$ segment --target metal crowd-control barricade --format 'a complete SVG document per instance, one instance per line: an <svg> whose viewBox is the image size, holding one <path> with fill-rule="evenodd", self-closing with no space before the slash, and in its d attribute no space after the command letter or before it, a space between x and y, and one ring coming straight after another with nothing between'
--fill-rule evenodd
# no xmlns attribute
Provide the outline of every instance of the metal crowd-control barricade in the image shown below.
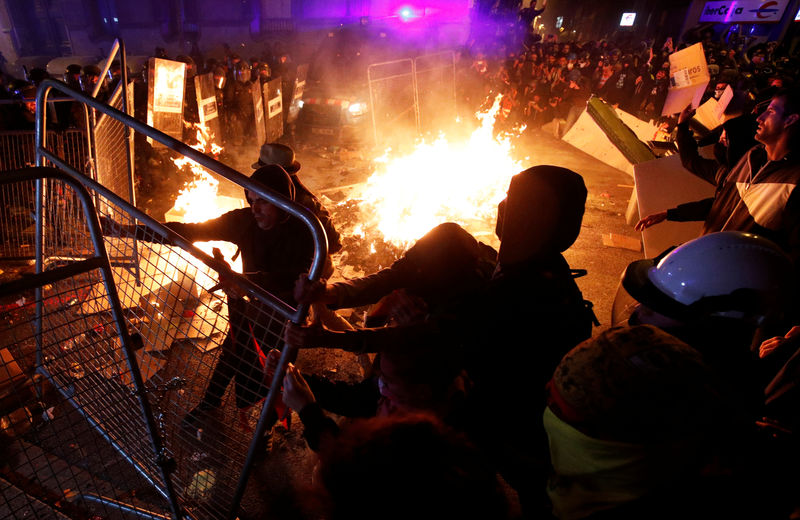
<svg viewBox="0 0 800 520"><path fill-rule="evenodd" d="M96 167L95 178L101 184L109 188L116 194L136 206L133 172L133 134L127 126L113 118L106 117L102 112L92 111L92 145ZM101 71L101 78L105 77L115 59L120 60L120 80L106 103L116 109L129 115L133 114L132 105L132 84L128 83L127 59L124 42L120 39L116 39ZM93 90L92 97L97 98L103 83L98 81Z"/></svg>
<svg viewBox="0 0 800 520"><path fill-rule="evenodd" d="M419 107L419 129L423 133L450 127L456 119L455 53L450 51L435 54L420 56L414 59L414 66L415 82Z"/></svg>
<svg viewBox="0 0 800 520"><path fill-rule="evenodd" d="M375 145L383 145L395 139L412 142L418 133L419 123L419 111L416 93L414 70L414 63L410 58L388 62L378 63L370 65L367 70Z"/></svg>
<svg viewBox="0 0 800 520"><path fill-rule="evenodd" d="M456 120L455 54L451 51L413 58L373 64L367 68L375 144L379 145L390 144L392 140L412 141L421 133L449 127Z"/></svg>
<svg viewBox="0 0 800 520"><path fill-rule="evenodd" d="M18 383L31 390L31 403L16 403L29 411L8 424L34 423L29 433L21 432L13 445L14 473L26 475L22 482L9 482L9 489L40 489L36 499L71 507L121 518L122 513L151 518L237 518L260 440L266 430L285 366L297 353L284 347L274 380L265 383L260 366L220 365L220 353L232 327L247 331L247 344L234 347L266 350L282 346L281 338L286 321L302 322L308 308L290 306L165 227L108 188L83 174L47 148L45 117L37 113L37 161L52 163L67 173L37 180L36 274L26 282L0 288L6 321L25 332L1 334L21 373L30 380ZM106 117L142 133L267 200L304 223L313 238L315 252L308 275L317 280L327 255L324 231L314 215L219 162L121 112L50 79L41 86L36 102L42 107L51 89L61 91ZM186 424L187 413L199 403L215 369L222 367L254 386L261 401L253 404L241 425L234 402L234 384L227 388L221 408L202 417L199 423ZM228 274L247 296L234 304L215 288L222 273ZM107 260L134 247L138 256L138 276L130 269L116 266ZM99 239L97 216L106 224L104 237ZM57 222L52 207L64 206ZM3 489L6 509L13 503ZM50 432L46 442L38 436L41 431ZM88 194L75 185L79 179Z"/></svg>
<svg viewBox="0 0 800 520"><path fill-rule="evenodd" d="M0 260L32 260L34 256L34 216L35 186L33 182L0 186ZM0 177L9 171L35 165L35 131L0 131ZM62 131L49 131L47 138L51 151L85 173L90 173L88 147L85 132L76 128Z"/></svg>

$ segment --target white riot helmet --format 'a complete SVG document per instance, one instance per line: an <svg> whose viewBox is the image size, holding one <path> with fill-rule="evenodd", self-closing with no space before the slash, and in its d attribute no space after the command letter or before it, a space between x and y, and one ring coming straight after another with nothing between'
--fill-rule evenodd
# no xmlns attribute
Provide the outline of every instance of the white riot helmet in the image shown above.
<svg viewBox="0 0 800 520"><path fill-rule="evenodd" d="M707 317L717 317L744 320L760 324L767 318L781 313L789 302L794 285L794 269L790 258L774 243L757 235L735 231L723 231L702 236L669 251L656 258L633 262L627 268L622 279L622 287L638 302L663 315L679 321L688 322Z"/></svg>

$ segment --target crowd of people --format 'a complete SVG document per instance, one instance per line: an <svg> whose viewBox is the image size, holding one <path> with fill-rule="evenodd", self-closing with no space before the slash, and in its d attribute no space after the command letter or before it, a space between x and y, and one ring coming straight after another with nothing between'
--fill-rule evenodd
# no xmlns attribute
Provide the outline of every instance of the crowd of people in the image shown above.
<svg viewBox="0 0 800 520"><path fill-rule="evenodd" d="M241 141L243 137L241 125L245 123L247 107L252 111L252 97L247 89L256 82L260 86L271 79L280 78L288 84L293 80L294 66L288 54L278 44L274 48L265 44L262 54L245 59L226 46L223 59L205 58L195 46L193 53L170 56L162 47L157 47L151 57L179 61L186 64L185 82L186 86L184 118L189 123L198 121L196 93L194 79L196 75L213 73L218 109L224 122L225 135L220 139ZM71 89L92 96L98 82L100 86L96 98L102 101L107 100L119 83L122 71L119 60L110 65L108 72L104 77L96 64L69 64L62 74L52 76L43 68L26 69L24 78L18 78L5 74L0 74L0 100L17 100L21 103L1 105L0 130L32 130L36 90L43 80L52 78L62 81ZM134 110L137 117L146 121L147 99L148 66L145 61L140 70L127 70L128 79L135 85ZM82 128L84 124L80 113L70 110L71 106L65 103L68 108L58 109L49 119L55 128Z"/></svg>
<svg viewBox="0 0 800 520"><path fill-rule="evenodd" d="M193 125L200 121L195 78L200 75L210 75L216 100L215 113L219 124L208 123L208 140L221 147L224 161L236 154L235 150L246 144L256 122L255 116L254 89L261 95L266 82L280 78L283 107L288 107L293 91L296 69L288 54L277 44L274 51L266 45L261 56L244 59L226 47L225 59L203 58L200 54L169 56L163 48L156 48L152 57L186 63L182 122L184 132L176 137L195 145L197 130ZM134 136L134 179L136 191L146 210L158 218L171 208L178 192L191 178L189 173L174 167L169 150L154 148L143 133L136 132ZM23 80L0 74L0 101L8 101L0 104L0 131L31 131L35 130L36 96L38 86L51 76L43 68L32 68ZM70 89L101 101L108 101L121 81L122 71L120 61L113 61L105 75L97 65L70 64L65 69L63 76L51 78L63 81ZM85 131L89 121L82 105L58 91L51 91L47 111L47 129L56 131L71 130ZM128 70L128 80L133 86L133 116L141 121L148 121L148 91L152 73L146 61L139 70ZM0 166L12 165L20 158L0 157ZM287 108L281 112L281 125L287 125Z"/></svg>
<svg viewBox="0 0 800 520"><path fill-rule="evenodd" d="M703 235L655 258L632 262L621 276L630 304L611 327L593 335L597 320L574 280L579 275L562 256L580 235L587 194L581 175L557 166L537 165L515 175L497 212L499 251L482 244L454 222L441 224L424 236L391 266L362 278L333 283L307 278L310 237L275 205L247 191L251 210L235 210L208 223L167 226L194 239L227 237L241 247L247 277L289 302L333 309L374 304L364 329L336 330L316 322L287 325L282 337L295 348L334 348L374 356L373 366L354 384L305 373L290 363L280 385L283 405L298 412L308 446L319 454L314 504L328 518L407 517L438 518L456 512L464 518L700 518L729 515L787 518L796 513L798 398L797 238L800 227L794 190L800 174L793 151L800 142L800 99L796 90L779 90L755 121L754 145L732 163L716 162L717 194L704 204L708 220ZM247 288L222 272L221 279L231 301L232 325L203 400L184 419L183 428L195 429L220 407L230 381L237 408L244 409L265 395L281 354L269 350L263 368L251 344L264 344L258 321L241 298ZM268 143L255 164L254 180L292 200L300 201L288 169L300 168L290 150ZM697 148L683 144L682 157L690 167ZM132 233L136 230L109 229L109 233ZM287 264L291 250L301 254Z"/></svg>
<svg viewBox="0 0 800 520"><path fill-rule="evenodd" d="M337 348L375 357L360 383L344 384L288 366L282 385L283 404L298 412L309 447L319 453L316 489L322 516L329 518L511 518L650 518L740 516L787 518L797 515L798 451L794 431L800 424L797 387L800 346L796 269L800 247L800 206L794 190L799 181L800 107L793 60L779 44L746 49L719 45L706 33L702 39L712 77L707 96L717 96L729 85L736 93L715 159L700 160L687 109L677 118L678 146L684 166L718 186L713 198L642 219L641 230L667 219L705 219L703 235L658 257L631 263L621 278L632 304L614 326L593 335L597 320L574 280L580 275L563 257L580 233L588 191L580 174L557 166L537 165L515 175L497 212L497 252L451 222L435 227L388 268L360 279L331 283L306 277L314 244L306 229L275 205L246 189L250 209L234 210L206 223L166 225L188 239L225 239L240 246L246 277L289 303L314 305L313 318L333 309L374 305L367 328L341 331L315 323L286 325L285 343L295 348ZM482 105L490 93L503 93L503 124L539 127L554 119L574 120L592 93L644 119L659 120L668 86L671 44L546 41L528 42L522 52L476 47L471 66L463 70L461 101L472 108ZM183 428L195 428L220 406L231 380L237 408L245 409L264 397L278 362L277 350L267 353L264 370L253 345L276 333L274 322L259 323L260 308L244 299L249 288L223 268L220 282L227 293L231 324L203 399L184 417ZM180 56L192 73L212 72L226 131L241 123L237 88L281 75L287 59L245 61L231 53L225 63ZM289 147L267 142L253 166L252 180L324 218L331 251L339 239L329 215L296 176L300 166ZM101 79L96 69L68 67L66 79L87 92ZM104 221L104 233L148 239L146 230ZM32 85L14 83L17 95L29 100ZM520 505L512 508L508 487ZM352 419L337 423L332 414Z"/></svg>
<svg viewBox="0 0 800 520"><path fill-rule="evenodd" d="M748 94L759 101L768 100L775 88L788 87L796 84L799 61L797 51L790 54L788 46L772 42L745 47L735 35L722 42L710 29L679 44L674 44L671 38L659 42L634 40L630 36L607 40L582 42L576 41L557 42L555 38L546 37L542 40L527 38L528 44L520 47L507 46L501 43L491 46L476 42L464 49L460 74L460 99L465 113L474 112L484 104L488 95L503 94L501 119L507 127L520 126L535 129L554 120L563 120L567 129L584 109L590 96L595 95L615 106L645 121L674 123L674 118L661 117L670 82L668 55L690 44L701 42L708 66L710 80L703 101L713 96L719 99L726 87Z"/></svg>

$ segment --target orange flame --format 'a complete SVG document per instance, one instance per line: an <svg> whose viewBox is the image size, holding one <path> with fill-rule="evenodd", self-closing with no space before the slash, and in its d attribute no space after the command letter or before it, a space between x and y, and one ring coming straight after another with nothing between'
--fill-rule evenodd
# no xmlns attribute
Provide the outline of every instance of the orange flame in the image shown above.
<svg viewBox="0 0 800 520"><path fill-rule="evenodd" d="M363 237L366 229L377 228L383 240L404 249L438 224L445 222L455 222L486 242L495 243L494 231L497 205L505 196L511 177L523 169L522 164L511 157L511 134L493 136L494 123L498 113L502 96L498 94L489 110L475 115L481 124L464 142L450 142L443 134L431 143L420 141L410 155L393 158L390 150L376 160L378 166L362 190L350 198L360 200L361 222L351 234ZM515 130L521 133L524 127Z"/></svg>
<svg viewBox="0 0 800 520"><path fill-rule="evenodd" d="M188 167L194 176L193 180L186 184L180 192L170 213L175 215L178 220L189 223L205 221L217 217L230 210L241 206L241 200L238 206L230 198L223 198L218 195L219 181L215 178L200 164L187 157L182 157L177 159L171 159L178 169ZM189 146L203 153L209 153L215 157L222 151L222 147L212 142L214 137L205 124L194 123L192 126L196 129L196 144ZM232 243L216 241L195 242L194 245L210 255L214 247L218 247L226 258L230 258L236 253L236 248ZM231 263L231 268L237 272L242 272L241 257Z"/></svg>

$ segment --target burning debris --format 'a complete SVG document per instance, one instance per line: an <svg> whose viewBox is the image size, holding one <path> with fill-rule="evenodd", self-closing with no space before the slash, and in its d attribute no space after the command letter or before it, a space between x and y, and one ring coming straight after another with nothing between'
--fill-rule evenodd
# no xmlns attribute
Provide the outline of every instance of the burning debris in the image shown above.
<svg viewBox="0 0 800 520"><path fill-rule="evenodd" d="M374 171L366 182L351 189L348 196L330 208L334 221L342 234L343 250L334 257L341 276L348 278L363 276L388 266L419 238L438 224L449 221L458 223L479 239L496 247L494 232L497 204L503 199L511 177L523 169L522 164L513 158L511 140L522 132L524 128L505 133L496 133L495 123L501 111L502 96L497 96L489 108L475 115L479 125L470 135L458 140L442 135L432 141L420 140L411 152L403 154L389 150L373 161ZM219 180L199 164L187 158L171 159L176 167L193 178L181 190L172 209L166 215L169 221L198 222L214 218L231 209L242 206L242 200L218 195ZM194 124L197 142L192 148L216 156L222 151L204 125ZM220 248L227 259L234 257L235 249L229 243L198 243L194 245L211 254L213 246ZM235 264L234 269L240 272L242 267Z"/></svg>
<svg viewBox="0 0 800 520"><path fill-rule="evenodd" d="M176 221L186 223L202 222L217 217L230 210L243 207L243 200L218 195L219 181L210 172L196 162L186 157L171 160L178 169L190 172L192 176L192 180L186 183L180 191L173 207L166 215L168 221ZM190 146L199 151L211 155L216 159L224 149L213 142L214 137L206 125L195 123L191 126L196 130L196 143ZM242 272L241 259L232 260L236 252L235 246L226 242L209 241L211 242L197 242L193 244L208 254L212 254L213 248L219 248L230 264L232 269L237 272ZM201 269L203 264L198 261L195 265Z"/></svg>
<svg viewBox="0 0 800 520"><path fill-rule="evenodd" d="M454 143L442 134L434 142L419 141L411 154L399 156L389 150L375 161L376 169L366 183L332 209L333 217L343 236L343 251L339 259L341 269L345 275L352 273L357 276L374 272L391 264L420 237L438 224L449 221L458 223L480 240L496 246L495 228L497 204L503 199L512 176L524 168L520 162L512 158L511 140L525 129L494 135L494 124L500 109L502 96L497 96L489 110L475 115L480 124L466 139Z"/></svg>

